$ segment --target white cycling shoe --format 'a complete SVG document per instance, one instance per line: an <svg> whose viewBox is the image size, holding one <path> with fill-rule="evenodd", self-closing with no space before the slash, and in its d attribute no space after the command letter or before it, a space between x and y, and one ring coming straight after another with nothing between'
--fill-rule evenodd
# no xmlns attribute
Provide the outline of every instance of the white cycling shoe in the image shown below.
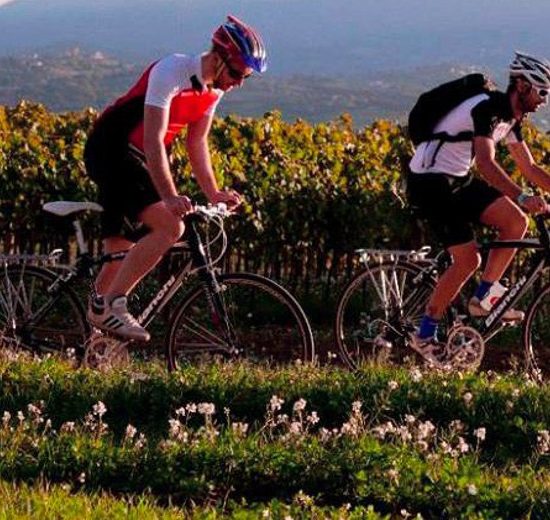
<svg viewBox="0 0 550 520"><path fill-rule="evenodd" d="M129 312L127 308L127 300L126 296L120 296L113 299L110 305L102 303L96 298L92 299L89 306L87 316L91 325L99 329L121 337L138 341L146 342L150 340L150 335L148 331L138 323L138 322Z"/></svg>
<svg viewBox="0 0 550 520"><path fill-rule="evenodd" d="M414 350L429 364L437 368L447 368L446 351L446 344L442 342L437 341L437 339L433 337L424 339L419 337L416 333L409 336L409 346Z"/></svg>
<svg viewBox="0 0 550 520"><path fill-rule="evenodd" d="M488 316L492 310L488 310L482 307L480 300L476 297L472 297L469 301L468 306L468 311L470 315L475 318L482 318ZM525 313L523 311L515 309L509 309L503 314L502 318L504 321L513 322L519 322L523 321L525 317Z"/></svg>

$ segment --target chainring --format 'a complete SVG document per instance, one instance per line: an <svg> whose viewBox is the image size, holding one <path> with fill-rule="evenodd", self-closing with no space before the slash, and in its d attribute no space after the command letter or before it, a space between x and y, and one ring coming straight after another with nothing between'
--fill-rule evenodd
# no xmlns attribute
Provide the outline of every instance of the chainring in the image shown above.
<svg viewBox="0 0 550 520"><path fill-rule="evenodd" d="M114 369L127 367L130 363L130 357L127 346L129 342L121 340L97 330L91 334L84 346L85 349L82 364L85 367L104 372Z"/></svg>
<svg viewBox="0 0 550 520"><path fill-rule="evenodd" d="M475 371L480 365L485 353L485 342L479 332L474 328L462 325L457 325L450 330L447 337L445 357L446 361L450 368L460 371Z"/></svg>

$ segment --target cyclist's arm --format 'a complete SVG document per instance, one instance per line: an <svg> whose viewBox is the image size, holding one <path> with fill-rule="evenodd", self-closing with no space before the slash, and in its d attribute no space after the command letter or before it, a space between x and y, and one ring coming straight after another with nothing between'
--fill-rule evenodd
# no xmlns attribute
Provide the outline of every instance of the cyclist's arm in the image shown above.
<svg viewBox="0 0 550 520"><path fill-rule="evenodd" d="M169 116L169 109L145 104L144 113L144 151L146 158L147 166L154 185L157 190L160 197L164 200L177 196L177 191L170 170L169 162L164 144L164 137L168 128Z"/></svg>
<svg viewBox="0 0 550 520"><path fill-rule="evenodd" d="M542 189L546 192L550 194L550 174L545 170L536 164L530 151L527 145L523 142L509 143L507 147L512 158L521 172L528 180Z"/></svg>
<svg viewBox="0 0 550 520"><path fill-rule="evenodd" d="M476 164L483 178L492 186L505 195L514 200L522 193L522 189L514 182L500 165L495 161L496 153L495 143L492 138L481 136L476 136L473 141Z"/></svg>
<svg viewBox="0 0 550 520"><path fill-rule="evenodd" d="M202 190L209 200L213 200L219 190L212 167L208 143L208 135L213 119L213 113L206 114L199 120L188 125L187 138L186 144L190 162L194 176Z"/></svg>

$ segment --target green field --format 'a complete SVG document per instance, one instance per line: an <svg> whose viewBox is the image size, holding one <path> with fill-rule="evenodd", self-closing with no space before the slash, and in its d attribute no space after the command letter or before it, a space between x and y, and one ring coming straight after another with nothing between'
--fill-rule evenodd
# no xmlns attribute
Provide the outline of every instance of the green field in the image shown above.
<svg viewBox="0 0 550 520"><path fill-rule="evenodd" d="M550 518L550 387L533 383L519 375L426 373L416 368L364 367L359 373L301 365L277 370L240 363L189 366L169 376L159 365L135 365L131 369L105 374L75 369L61 361L4 356L0 372L0 518L220 518L415 518Z"/></svg>

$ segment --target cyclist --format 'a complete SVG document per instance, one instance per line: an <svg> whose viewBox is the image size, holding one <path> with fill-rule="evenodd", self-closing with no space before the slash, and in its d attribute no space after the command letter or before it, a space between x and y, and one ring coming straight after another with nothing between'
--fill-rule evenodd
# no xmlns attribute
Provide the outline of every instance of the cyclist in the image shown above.
<svg viewBox="0 0 550 520"><path fill-rule="evenodd" d="M499 239L521 239L527 231L528 221L526 213L535 214L547 211L544 198L523 191L496 161L495 147L497 142L504 140L510 155L526 179L546 192L550 192L550 174L535 163L527 145L522 139L521 126L526 116L547 102L550 88L550 62L517 52L509 68L509 84L506 92L483 93L467 99L438 122L434 132L445 132L453 136L464 131L473 131L473 142L443 142L427 141L419 144L411 161L408 182L409 201L429 223L452 257L452 264L440 278L429 301L418 331L412 339L412 347L427 359L437 364L441 349L437 341L437 327L448 306L481 263L473 232L472 225L478 222L498 229ZM468 306L469 313L476 317L486 316L505 289L498 283L515 255L516 249L493 249L490 254L479 285ZM523 313L512 308L504 316L505 320L518 321L523 319ZM475 160L481 178L474 177L470 170Z"/></svg>
<svg viewBox="0 0 550 520"><path fill-rule="evenodd" d="M102 216L102 232L106 253L129 250L123 261L106 263L95 281L95 293L90 300L88 319L93 326L132 339L147 341L150 335L127 310L127 296L141 279L157 264L164 254L182 235L184 228L181 217L193 208L188 197L177 192L169 165L169 147L175 136L187 125L186 146L193 172L203 192L211 203L224 202L231 206L238 205L241 199L236 191L219 189L212 169L207 139L216 107L224 93L240 85L254 72L263 73L266 69L266 49L258 32L235 17L228 16L227 21L217 28L212 37L212 46L209 51L197 56L172 54L150 65L132 88L104 111L98 119L86 143L85 160L87 172L98 186L100 202L104 209ZM125 226L129 223L140 223L147 232L139 238L127 234Z"/></svg>

